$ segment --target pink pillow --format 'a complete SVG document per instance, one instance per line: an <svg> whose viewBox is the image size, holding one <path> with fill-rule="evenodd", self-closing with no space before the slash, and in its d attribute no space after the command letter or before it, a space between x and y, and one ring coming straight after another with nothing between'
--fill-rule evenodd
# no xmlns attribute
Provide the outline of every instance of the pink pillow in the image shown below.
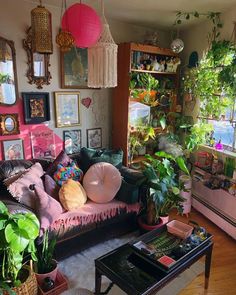
<svg viewBox="0 0 236 295"><path fill-rule="evenodd" d="M29 188L30 185L33 184L37 185L43 189L44 189L43 183L41 177L44 173L43 169L40 163L37 162L29 168L30 169L19 178L11 184L8 186L8 190L14 198L20 202L21 203L33 209L35 208L34 197L34 192L32 192Z"/></svg>
<svg viewBox="0 0 236 295"><path fill-rule="evenodd" d="M60 203L56 200L47 194L40 186L36 185L35 184L34 190L35 188L35 196L36 194L35 200L36 210L40 223L41 234L56 220L63 211L63 209Z"/></svg>
<svg viewBox="0 0 236 295"><path fill-rule="evenodd" d="M119 171L116 167L109 163L101 162L93 165L89 168L84 177L83 182L83 186L87 194L88 198L97 203L106 203L112 200L115 196L119 190L121 185L121 176Z"/></svg>
<svg viewBox="0 0 236 295"><path fill-rule="evenodd" d="M50 175L45 174L44 179L44 188L46 193L58 201L59 201L59 192L60 188L55 181Z"/></svg>

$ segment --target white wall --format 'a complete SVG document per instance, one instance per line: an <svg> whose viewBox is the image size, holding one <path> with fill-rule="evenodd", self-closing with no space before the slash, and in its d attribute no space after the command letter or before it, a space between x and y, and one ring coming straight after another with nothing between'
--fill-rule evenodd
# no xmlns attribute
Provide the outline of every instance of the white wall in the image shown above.
<svg viewBox="0 0 236 295"><path fill-rule="evenodd" d="M6 1L1 1L0 18L0 35L6 38L14 41L16 50L17 70L19 94L23 92L42 91L50 93L51 105L51 120L48 127L54 130L54 132L62 138L63 128L55 128L54 111L54 104L53 91L67 91L60 88L60 66L59 51L55 42L55 38L59 28L60 20L61 8L53 6L45 5L48 10L52 13L54 52L51 56L50 61L51 65L50 70L52 77L50 85L44 86L42 90L38 90L35 86L28 83L25 75L27 70L27 62L26 53L23 48L22 41L25 37L25 32L30 24L30 11L38 5L38 0L36 3L28 0L10 0ZM89 90L80 90L81 98L90 97L94 100L92 106L88 109L81 105L81 126L79 127L82 131L82 145L86 147L86 128L102 127L103 135L103 146L108 147L111 141L110 137L111 131L111 119L112 89ZM119 22L114 20L108 20L115 42L128 42L132 41L139 42L143 41L147 28L137 26ZM165 34L164 32L160 32L160 46L168 46L169 42L169 34ZM11 107L9 107L9 113L11 113ZM1 105L0 112L1 114Z"/></svg>

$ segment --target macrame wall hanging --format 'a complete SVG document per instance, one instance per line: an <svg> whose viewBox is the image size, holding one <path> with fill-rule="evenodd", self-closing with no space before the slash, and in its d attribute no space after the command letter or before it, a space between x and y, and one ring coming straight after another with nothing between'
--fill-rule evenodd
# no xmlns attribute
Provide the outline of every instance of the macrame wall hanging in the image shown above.
<svg viewBox="0 0 236 295"><path fill-rule="evenodd" d="M113 39L110 31L109 26L106 20L104 12L104 4L102 0L102 9L103 29L102 34L97 43L92 47L88 48L88 87L95 88L100 88L117 87L117 55L118 47L115 43Z"/></svg>

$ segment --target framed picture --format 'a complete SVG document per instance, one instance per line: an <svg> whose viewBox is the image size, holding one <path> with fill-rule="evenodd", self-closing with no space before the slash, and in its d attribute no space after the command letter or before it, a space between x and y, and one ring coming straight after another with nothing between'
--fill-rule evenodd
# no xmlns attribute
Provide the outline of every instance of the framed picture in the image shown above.
<svg viewBox="0 0 236 295"><path fill-rule="evenodd" d="M81 147L81 130L67 130L63 132L64 144L64 148L66 153L68 154L72 154L77 153L80 151Z"/></svg>
<svg viewBox="0 0 236 295"><path fill-rule="evenodd" d="M8 140L2 141L3 147L3 154L4 160L17 160L24 159L24 152L23 141L20 139L16 139L14 140Z"/></svg>
<svg viewBox="0 0 236 295"><path fill-rule="evenodd" d="M55 144L54 135L53 131L49 129L50 130L36 130L31 132L31 138L32 152L33 158L55 158L56 155L55 150Z"/></svg>
<svg viewBox="0 0 236 295"><path fill-rule="evenodd" d="M88 76L88 61L87 48L78 48L74 46L75 47L72 47L70 51L66 52L60 52L61 77L61 88L74 88L72 89L81 88L88 88L87 84Z"/></svg>
<svg viewBox="0 0 236 295"><path fill-rule="evenodd" d="M20 133L19 126L18 114L0 114L0 135L11 135L18 134Z"/></svg>
<svg viewBox="0 0 236 295"><path fill-rule="evenodd" d="M102 129L100 128L96 128L92 129L87 129L87 147L90 148L101 148L102 146Z"/></svg>
<svg viewBox="0 0 236 295"><path fill-rule="evenodd" d="M80 93L78 92L55 92L55 107L56 123L56 127L75 126L81 125L80 124Z"/></svg>
<svg viewBox="0 0 236 295"><path fill-rule="evenodd" d="M24 118L25 124L39 124L43 122L51 120L50 119L50 110L49 93L45 92L40 92L42 93L36 92L23 92L22 94L24 109Z"/></svg>

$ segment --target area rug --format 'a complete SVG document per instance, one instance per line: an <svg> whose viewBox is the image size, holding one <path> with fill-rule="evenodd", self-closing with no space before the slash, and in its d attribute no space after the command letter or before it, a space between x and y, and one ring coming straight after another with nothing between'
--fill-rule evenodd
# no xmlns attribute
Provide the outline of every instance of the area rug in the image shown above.
<svg viewBox="0 0 236 295"><path fill-rule="evenodd" d="M135 234L130 234L119 238L110 240L103 243L98 244L64 260L59 263L59 267L60 271L66 275L68 279L69 283L69 290L64 292L63 295L86 295L93 294L92 292L95 286L95 274L94 259L98 258L106 253L135 238ZM196 262L187 270L180 275L157 293L159 295L176 295L190 283L193 279L204 271L204 264L200 262ZM108 295L122 295L127 294L114 285ZM106 277L102 276L102 289L105 290L108 285L110 281Z"/></svg>

